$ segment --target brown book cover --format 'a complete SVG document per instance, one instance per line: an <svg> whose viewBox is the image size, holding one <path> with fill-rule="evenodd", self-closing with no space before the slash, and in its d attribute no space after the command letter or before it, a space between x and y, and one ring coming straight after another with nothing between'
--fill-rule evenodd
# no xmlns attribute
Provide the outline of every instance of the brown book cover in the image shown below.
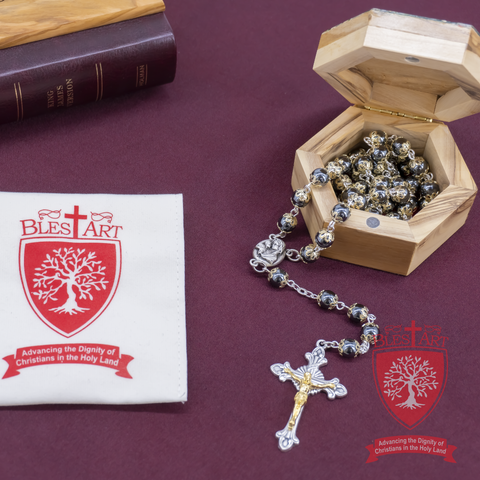
<svg viewBox="0 0 480 480"><path fill-rule="evenodd" d="M0 50L0 123L18 121L45 112L101 100L105 98L170 82L174 79L176 67L176 46L172 30L163 12L113 24Z"/></svg>

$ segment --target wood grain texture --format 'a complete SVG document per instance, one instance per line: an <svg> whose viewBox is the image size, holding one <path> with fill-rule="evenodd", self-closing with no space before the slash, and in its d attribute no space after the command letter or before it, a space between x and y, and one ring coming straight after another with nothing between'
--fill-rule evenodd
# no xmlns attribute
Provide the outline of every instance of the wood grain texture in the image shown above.
<svg viewBox="0 0 480 480"><path fill-rule="evenodd" d="M480 102L477 101L469 96L462 88L458 87L448 92L444 95L438 98L435 110L435 116L443 118L445 122L456 120L460 115L460 118L480 112Z"/></svg>
<svg viewBox="0 0 480 480"><path fill-rule="evenodd" d="M458 213L462 213L467 209L463 206L472 202L476 194L476 190L469 190L453 185L451 185L442 191L440 195L429 204L427 208L423 209L408 222L416 242L419 245L423 244L445 221L449 217ZM455 233L451 231L450 235Z"/></svg>
<svg viewBox="0 0 480 480"><path fill-rule="evenodd" d="M118 22L164 11L165 7L163 0L60 0L8 0L0 3L0 49L6 48L31 42Z"/></svg>
<svg viewBox="0 0 480 480"><path fill-rule="evenodd" d="M437 96L427 92L421 92L412 90L397 86L387 85L383 83L376 82L373 84L372 93L368 105L378 108L382 108L409 114L424 116L429 118L434 110L437 100ZM407 97L409 99L408 106L404 99Z"/></svg>
<svg viewBox="0 0 480 480"><path fill-rule="evenodd" d="M351 107L330 123L304 145L300 150L315 153L326 163L331 159L338 155L338 151L345 151L355 146L358 142L359 135L362 134L364 124L363 115L364 110L357 108Z"/></svg>
<svg viewBox="0 0 480 480"><path fill-rule="evenodd" d="M436 179L439 183L442 190L449 185L454 185L469 190L476 190L476 185L456 144L450 131L446 125L440 125L431 132L426 144L424 154L429 160L430 166L435 171Z"/></svg>
<svg viewBox="0 0 480 480"><path fill-rule="evenodd" d="M320 41L319 48L334 42L339 38L347 35L353 31L368 25L395 30L401 32L417 34L420 32L431 37L442 39L446 37L458 42L466 42L471 32L471 26L466 24L450 22L389 11L374 8L324 32Z"/></svg>
<svg viewBox="0 0 480 480"><path fill-rule="evenodd" d="M318 48L324 48L333 43L345 37L354 32L366 27L371 19L372 15L371 11L359 15L340 24L324 32L321 37Z"/></svg>
<svg viewBox="0 0 480 480"><path fill-rule="evenodd" d="M438 96L443 95L453 89L459 87L456 83L447 73L440 71L412 65L405 62L401 63L392 62L390 61L373 58L356 66L357 69L363 72L364 75L375 83L384 83L388 85L400 87L413 90L417 88L419 81L419 75L423 80L422 91L431 93Z"/></svg>
<svg viewBox="0 0 480 480"><path fill-rule="evenodd" d="M352 103L390 109L396 111L424 116L443 121L451 121L480 111L480 37L472 26L452 23L425 18L373 9L322 34L313 69Z"/></svg>
<svg viewBox="0 0 480 480"><path fill-rule="evenodd" d="M375 216L381 223L376 229L369 228L366 222L373 214L353 209L347 223L338 226L334 246L322 252L323 256L404 275L408 275L457 230L464 224L477 192L477 188L448 128L442 123L430 123L382 114L362 109L363 105L449 121L480 112L480 37L470 25L458 24L373 9L324 33L321 38L314 64L314 70L357 107L349 109L328 125L297 151L292 179L293 188L299 188L306 184L311 171L353 148L371 131L380 129L392 134L408 138L417 154L425 156L441 188L441 194L408 222L401 221L382 216ZM332 187L314 189L311 203L302 211L312 240L318 230L329 224L331 208L338 202Z"/></svg>
<svg viewBox="0 0 480 480"><path fill-rule="evenodd" d="M418 240L416 250L411 260L408 270L407 275L413 271L417 267L446 241L465 223L476 195L476 191L462 189L452 185L442 192L442 197L438 197L431 202L428 212L421 212L412 219L409 223L414 234Z"/></svg>
<svg viewBox="0 0 480 480"><path fill-rule="evenodd" d="M430 123L382 114L356 107L350 107L305 144L297 150L292 178L292 185L294 189L303 187L307 182L311 171L355 147L370 131L381 129L389 133L408 138L416 152L425 156L441 188L441 194L408 222L353 209L347 222L338 226L335 233L336 239L332 247L322 252L323 256L407 276L464 224L477 192L477 188L447 126L441 123ZM318 230L325 227L331 220L330 212L333 206L338 203L332 185L321 188L313 188L312 201L302 211L312 241ZM377 228L370 228L367 224L367 219L373 216L381 222Z"/></svg>

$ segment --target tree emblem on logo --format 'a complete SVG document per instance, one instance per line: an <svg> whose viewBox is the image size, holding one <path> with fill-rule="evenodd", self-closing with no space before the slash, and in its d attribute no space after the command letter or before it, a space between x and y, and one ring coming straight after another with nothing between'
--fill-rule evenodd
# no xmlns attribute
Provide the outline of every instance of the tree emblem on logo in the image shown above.
<svg viewBox="0 0 480 480"><path fill-rule="evenodd" d="M408 394L408 398L403 402L396 404L397 407L403 408L407 408L412 410L424 406L424 404L418 403L416 397L428 397L427 389L432 390L437 388L436 373L430 365L428 360L424 360L420 357L410 355L403 357L397 358L397 360L392 362L390 369L385 373L384 380L384 388L383 393L393 400L398 397L401 397L402 392L407 386Z"/></svg>
<svg viewBox="0 0 480 480"><path fill-rule="evenodd" d="M96 260L96 254L93 250L88 252L84 249L65 248L53 249L53 256L48 253L40 267L35 268L36 273L33 279L33 285L32 294L45 304L50 301L54 302L58 300L55 296L62 289L66 287L67 299L63 305L48 309L56 313L67 313L71 315L84 312L90 308L80 307L77 303L77 294L79 300L93 300L92 289L99 291L107 289L108 281L104 278L106 267L101 266L102 260Z"/></svg>

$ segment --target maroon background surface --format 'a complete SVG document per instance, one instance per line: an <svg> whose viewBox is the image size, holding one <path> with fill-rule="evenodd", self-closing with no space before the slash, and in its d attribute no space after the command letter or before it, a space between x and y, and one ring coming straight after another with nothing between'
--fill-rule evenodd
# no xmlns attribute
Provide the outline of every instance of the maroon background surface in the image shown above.
<svg viewBox="0 0 480 480"><path fill-rule="evenodd" d="M329 352L325 377L339 377L350 392L345 398L329 402L324 394L310 398L297 432L302 443L286 454L279 451L274 433L285 425L293 403L294 387L280 383L268 368L272 363L289 361L297 368L318 338L339 339L359 333L338 314L320 311L315 303L288 291L275 291L247 265L254 245L275 230L276 218L289 209L290 179L295 149L341 113L349 104L311 70L321 32L373 7L480 25L480 10L475 0L422 2L412 0L331 2L310 0L294 3L281 0L203 0L168 1L166 13L178 40L178 72L174 84L5 126L0 129L0 189L4 191L137 194L184 193L185 215L187 325L189 368L189 401L185 404L134 406L37 406L0 408L0 479L141 479L348 478L428 479L475 478L480 466L478 428L479 367L478 280L480 261L478 250L480 207L477 201L465 226L407 278L326 259L312 266L288 265L289 274L300 284L314 291L334 289L346 303L364 302L383 325L439 325L448 338L449 373L445 391L433 413L411 432L394 420L383 406L374 385L371 354L349 361ZM410 434L445 438L456 447L454 465L439 457L413 453L385 456L367 465L367 446L377 438ZM476 182L480 182L479 135L480 116L456 121L449 126ZM301 227L289 239L289 245L299 247L309 240Z"/></svg>

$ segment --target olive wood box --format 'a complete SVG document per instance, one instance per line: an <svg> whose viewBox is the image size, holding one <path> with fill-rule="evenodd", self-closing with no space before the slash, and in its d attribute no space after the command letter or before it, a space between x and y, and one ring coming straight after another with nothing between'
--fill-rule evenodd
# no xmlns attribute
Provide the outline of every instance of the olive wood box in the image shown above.
<svg viewBox="0 0 480 480"><path fill-rule="evenodd" d="M343 113L297 150L292 179L293 189L301 188L309 182L310 173L340 155L354 149L373 129L408 138L417 155L423 155L440 187L440 194L409 221L405 221L352 209L350 218L344 224L337 224L334 246L321 252L323 256L407 276L463 225L475 198L477 188L445 122L480 112L480 36L472 26L373 9L323 33L316 55L314 70L353 104ZM326 227L331 219L330 211L338 201L331 184L322 188L312 187L312 201L301 211L313 240L318 230Z"/></svg>

